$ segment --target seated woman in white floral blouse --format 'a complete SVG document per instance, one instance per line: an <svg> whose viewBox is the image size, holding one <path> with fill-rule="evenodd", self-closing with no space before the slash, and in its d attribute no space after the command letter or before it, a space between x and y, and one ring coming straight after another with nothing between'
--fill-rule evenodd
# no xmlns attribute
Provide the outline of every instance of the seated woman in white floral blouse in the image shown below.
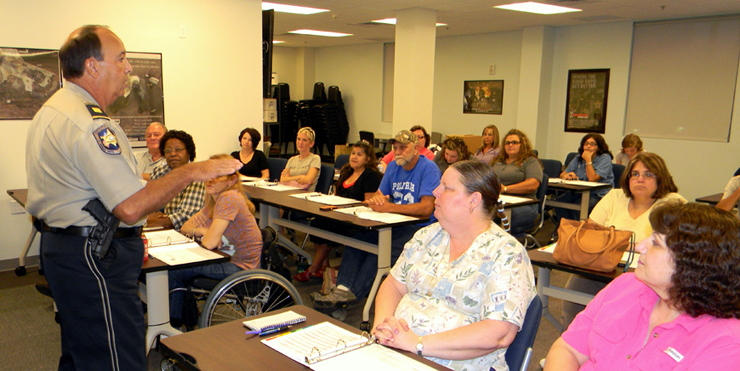
<svg viewBox="0 0 740 371"><path fill-rule="evenodd" d="M512 237L491 221L501 188L499 182L490 166L476 161L462 161L452 164L442 177L439 187L434 191L436 223L421 229L406 245L404 251L380 288L376 300L373 333L381 344L419 354L447 367L457 370L508 370L504 357L506 349L520 330L529 304L536 294L533 270L525 249Z"/></svg>

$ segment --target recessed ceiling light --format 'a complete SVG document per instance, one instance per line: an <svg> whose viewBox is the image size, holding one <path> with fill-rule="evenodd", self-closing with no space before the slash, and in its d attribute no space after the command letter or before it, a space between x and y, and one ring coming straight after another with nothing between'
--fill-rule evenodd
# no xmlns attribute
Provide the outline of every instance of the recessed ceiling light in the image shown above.
<svg viewBox="0 0 740 371"><path fill-rule="evenodd" d="M288 31L288 33L295 34L311 35L315 36L332 37L338 37L353 36L353 34L342 33L336 32L323 31L303 29Z"/></svg>
<svg viewBox="0 0 740 371"><path fill-rule="evenodd" d="M324 9L304 7L266 2L262 2L262 10L268 10L272 9L278 12L286 13L307 15L330 11L328 9Z"/></svg>
<svg viewBox="0 0 740 371"><path fill-rule="evenodd" d="M397 20L396 18L384 18L386 19L373 20L370 22L374 23L378 23L394 25L396 24ZM447 26L447 24L441 23L436 23L436 25L437 27L442 26Z"/></svg>
<svg viewBox="0 0 740 371"><path fill-rule="evenodd" d="M582 11L581 9L571 8L559 6L544 4L535 2L524 2L522 3L514 3L505 5L495 6L493 7L496 8L519 11L540 14L557 14L571 12L575 12Z"/></svg>

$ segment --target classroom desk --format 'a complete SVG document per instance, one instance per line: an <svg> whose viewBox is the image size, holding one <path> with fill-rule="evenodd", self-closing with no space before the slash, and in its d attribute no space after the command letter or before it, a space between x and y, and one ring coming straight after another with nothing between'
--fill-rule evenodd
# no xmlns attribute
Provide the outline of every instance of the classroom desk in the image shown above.
<svg viewBox="0 0 740 371"><path fill-rule="evenodd" d="M145 275L146 279L146 284L139 284L140 296L147 305L147 324L146 343L147 355L157 337L161 335L173 336L182 333L170 325L169 298L169 287L168 272L171 266L157 259L150 256L143 264L141 273ZM215 250L213 251L221 255L221 258L179 265L175 266L178 268L185 268L215 263L228 262L231 257L227 254Z"/></svg>
<svg viewBox="0 0 740 371"><path fill-rule="evenodd" d="M717 193L719 194L715 194L696 198L695 201L698 202L706 203L710 205L715 206L721 201L723 194L724 193Z"/></svg>
<svg viewBox="0 0 740 371"><path fill-rule="evenodd" d="M18 276L22 276L26 274L25 261L27 255L38 231L37 231L32 222L32 227L29 235L19 258L19 266L15 270L15 274ZM8 195L16 201L19 205L25 209L28 193L28 189L12 189L7 191Z"/></svg>
<svg viewBox="0 0 740 371"><path fill-rule="evenodd" d="M570 184L551 179L548 183L548 190L552 189L558 191L563 191L576 192L581 194L581 205L547 199L545 203L549 206L581 211L580 212L580 220L584 220L588 219L589 204L590 198L590 191L612 188L612 185L604 183L597 186L589 186Z"/></svg>
<svg viewBox="0 0 740 371"><path fill-rule="evenodd" d="M554 317L550 312L548 308L548 302L550 297L573 302L579 304L586 305L595 297L592 295L556 286L550 285L550 275L552 270L556 270L579 275L589 279L601 282L608 283L623 273L623 267L618 267L612 272L606 273L593 271L561 264L554 259L551 253L547 253L536 250L529 250L528 254L531 261L532 265L538 267L537 286L537 293L541 300L543 305L543 315L559 332L563 332L563 327L559 320ZM635 271L630 268L628 272Z"/></svg>
<svg viewBox="0 0 740 371"><path fill-rule="evenodd" d="M363 326L369 326L369 314L373 301L383 277L391 270L391 247L392 227L421 223L429 219L420 219L412 221L396 223L385 223L362 219L356 216L330 211L320 211L321 204L289 196L293 194L306 192L301 190L287 191L275 191L265 188L245 185L245 189L250 195L253 201L261 204L260 211L260 227L272 226L274 228L281 226L299 231L378 255L376 276L363 311ZM280 208L287 210L299 211L311 215L327 218L335 222L344 223L350 228L358 230L376 230L378 234L378 245L373 244L335 233L316 228L280 217Z"/></svg>
<svg viewBox="0 0 740 371"><path fill-rule="evenodd" d="M161 351L165 360L169 358L175 361L178 367L183 370L224 371L236 370L295 371L309 369L267 346L261 343L262 337L244 334L246 328L242 325L243 320L238 320L227 323L198 330L167 338L161 340ZM291 310L307 317L306 322L295 325L295 328L301 328L327 321L348 330L360 334L358 330L348 325L307 307L299 305L260 315L265 316ZM398 351L403 354L438 370L450 370L413 353ZM187 357L192 362L186 362ZM352 365L347 365L349 370Z"/></svg>

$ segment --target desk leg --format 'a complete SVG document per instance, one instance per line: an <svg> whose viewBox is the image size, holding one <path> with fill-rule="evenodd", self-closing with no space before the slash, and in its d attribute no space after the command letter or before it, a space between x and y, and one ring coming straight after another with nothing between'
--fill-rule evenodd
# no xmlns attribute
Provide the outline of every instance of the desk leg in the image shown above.
<svg viewBox="0 0 740 371"><path fill-rule="evenodd" d="M313 256L309 255L306 251L302 249L286 237L279 233L280 227L275 221L280 218L280 209L277 207L270 206L268 207L261 207L260 214L261 214L260 227L263 228L269 225L273 227L278 232L277 236L279 245L280 244L298 256L303 257L309 264L313 264Z"/></svg>
<svg viewBox="0 0 740 371"><path fill-rule="evenodd" d="M29 251L37 233L36 229L32 224L31 230L26 243L23 249L19 258L19 266L16 268L15 273L18 276L22 276L26 274L25 263L25 259Z"/></svg>
<svg viewBox="0 0 740 371"><path fill-rule="evenodd" d="M379 236L378 245L378 270L366 303L363 311L362 322L368 326L367 330L369 330L369 313L382 280L385 275L389 273L391 262L391 250L392 228L385 228L378 231Z"/></svg>
<svg viewBox="0 0 740 371"><path fill-rule="evenodd" d="M561 323L555 318L549 310L549 296L545 292L546 288L550 288L550 276L551 270L543 267L538 267L537 288L537 293L539 297L542 302L543 308L543 314L546 319L555 327L558 332L563 332L563 327Z"/></svg>
<svg viewBox="0 0 740 371"><path fill-rule="evenodd" d="M583 191L582 194L581 201L580 216L580 220L587 220L589 216L588 213L589 209L590 197L590 191Z"/></svg>
<svg viewBox="0 0 740 371"><path fill-rule="evenodd" d="M157 337L161 335L173 336L183 333L173 328L169 322L169 293L168 270L162 271L151 272L146 274L147 287L146 288L146 299L148 312L146 340L147 354L152 347Z"/></svg>

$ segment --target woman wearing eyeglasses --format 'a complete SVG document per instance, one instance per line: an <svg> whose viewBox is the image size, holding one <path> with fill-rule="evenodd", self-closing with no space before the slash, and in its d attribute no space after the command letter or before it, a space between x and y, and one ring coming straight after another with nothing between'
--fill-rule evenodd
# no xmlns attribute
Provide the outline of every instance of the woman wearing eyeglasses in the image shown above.
<svg viewBox="0 0 740 371"><path fill-rule="evenodd" d="M600 134L594 133L589 133L584 136L581 141L578 153L568 165L566 169L560 175L560 179L586 181L604 183L614 186L614 178L612 166L612 161L613 157L605 140ZM555 208L556 215L558 219L563 218L574 220L579 220L580 212L577 210L573 210L561 208ZM608 193L609 189L594 190L590 192L589 205L589 212L593 209L597 202ZM576 192L570 192L558 197L557 201L577 204L580 203L581 195Z"/></svg>
<svg viewBox="0 0 740 371"><path fill-rule="evenodd" d="M651 235L653 231L648 216L655 206L671 200L687 201L680 195L663 159L655 153L639 153L633 157L624 172L621 181L621 188L612 189L594 208L589 217L589 222L605 226L613 226L618 230L627 230L635 233L635 241L641 241ZM577 290L589 292L594 295L606 285L577 276L571 276L566 287ZM586 307L570 302L563 302L563 313L564 327L572 321L576 314Z"/></svg>
<svg viewBox="0 0 740 371"><path fill-rule="evenodd" d="M524 133L516 129L512 129L506 135L503 143L504 147L497 157L492 160L491 166L501 182L501 194L505 194L535 198L543 176L543 169L541 164L534 153L529 140ZM512 209L511 234L515 236L523 234L528 229L532 228L533 222L538 216L537 204L516 207Z"/></svg>

